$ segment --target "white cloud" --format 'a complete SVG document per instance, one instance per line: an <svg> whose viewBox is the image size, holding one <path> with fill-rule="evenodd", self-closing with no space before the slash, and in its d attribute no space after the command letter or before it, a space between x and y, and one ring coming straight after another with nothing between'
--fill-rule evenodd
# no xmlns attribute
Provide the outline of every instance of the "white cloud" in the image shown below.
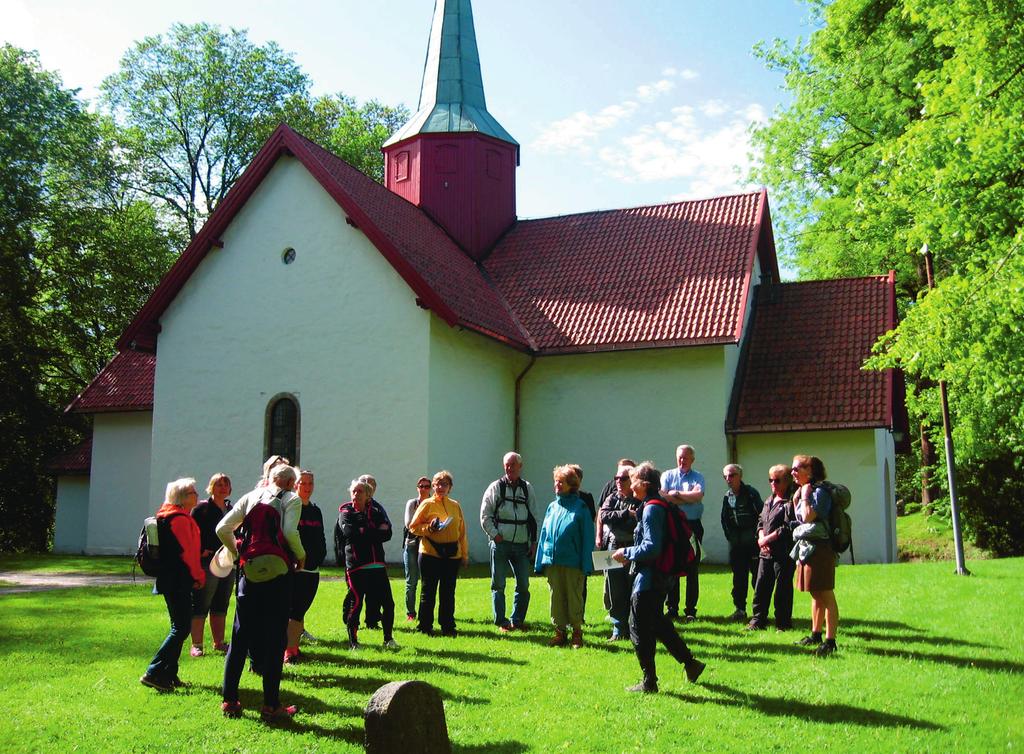
<svg viewBox="0 0 1024 754"><path fill-rule="evenodd" d="M698 78L699 74L692 69L687 68L681 69L671 66L670 66L663 69L661 73L662 77L678 77L686 80L690 80Z"/></svg>
<svg viewBox="0 0 1024 754"><path fill-rule="evenodd" d="M705 115L712 118L718 117L726 113L728 109L726 105L723 101L715 99L716 100L709 100L701 104L700 107L701 112Z"/></svg>
<svg viewBox="0 0 1024 754"><path fill-rule="evenodd" d="M549 125L534 142L534 147L543 152L564 152L572 150L588 151L591 143L604 131L612 128L632 116L638 106L635 101L627 101L619 104L607 106L594 115L581 111Z"/></svg>
<svg viewBox="0 0 1024 754"><path fill-rule="evenodd" d="M644 84L637 87L635 96L643 102L650 102L657 98L659 95L664 94L672 90L675 85L672 81L666 79L662 79L658 81L650 84Z"/></svg>

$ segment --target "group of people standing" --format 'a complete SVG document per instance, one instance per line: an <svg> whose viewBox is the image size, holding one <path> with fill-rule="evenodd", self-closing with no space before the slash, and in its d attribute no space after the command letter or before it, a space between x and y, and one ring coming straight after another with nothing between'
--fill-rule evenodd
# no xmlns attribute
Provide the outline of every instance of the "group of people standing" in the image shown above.
<svg viewBox="0 0 1024 754"><path fill-rule="evenodd" d="M677 467L662 473L651 463L621 459L596 508L593 497L581 489L582 468L571 464L553 468L553 499L542 514L532 485L522 477L523 458L513 451L503 456L503 475L488 486L480 504L480 525L489 540L492 620L503 634L526 629L531 572L545 575L550 592L551 646L582 647L587 575L595 570L593 549L607 551L620 566L605 570L604 601L613 628L608 641L631 639L643 676L630 691L656 692L655 647L660 641L695 683L705 668L673 627L673 620L696 621L705 479L693 466L696 454L691 445L677 447ZM216 473L207 485L208 498L199 504L195 479L185 478L168 483L164 503L157 512L161 568L154 590L164 596L172 627L140 681L164 692L181 685L177 663L184 641L192 636L191 656L203 656L205 627L208 618L214 651L226 652L222 709L229 718L243 714L237 691L246 659L263 680L263 718L290 718L296 708L281 704L279 690L283 664L300 661L305 614L315 597L327 548L322 512L312 501L314 473L294 468L281 456L271 456L256 488L231 505L231 479ZM792 628L793 585L812 596L812 634L799 642L824 657L834 652L838 613L834 590L835 556L821 530L831 505L823 464L817 457L797 455L791 466L775 465L769 471L770 495L763 501L735 463L722 469L726 486L721 515L732 571L733 619L746 620L747 582L755 590L748 630L766 629L773 594L777 629ZM455 481L448 470L417 479L417 495L406 503L402 538L406 617L422 634L435 635L435 615L442 636L457 636L455 589L460 569L468 565L467 525L460 504L450 496ZM367 626L382 627L384 648L399 649L394 639L394 604L385 563L384 544L393 538L392 526L385 508L374 499L376 479L366 474L353 481L334 528L334 550L349 587L342 609L350 646L358 649L360 616L365 608ZM653 563L668 543L667 510L675 505L687 518L697 556L687 568L683 614L679 616L680 579L660 572ZM225 641L225 622L233 586L237 600L230 642ZM213 565L216 557L242 566L220 577ZM506 611L505 589L509 574L516 580L511 612Z"/></svg>

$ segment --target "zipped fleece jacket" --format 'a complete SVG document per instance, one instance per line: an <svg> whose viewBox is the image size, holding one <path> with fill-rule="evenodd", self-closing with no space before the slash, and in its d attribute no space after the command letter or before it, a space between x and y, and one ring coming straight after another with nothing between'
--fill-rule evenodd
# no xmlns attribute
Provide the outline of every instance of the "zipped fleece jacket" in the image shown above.
<svg viewBox="0 0 1024 754"><path fill-rule="evenodd" d="M372 565L385 565L384 549L383 544L391 539L393 534L392 525L384 508L372 498L361 512L352 501L345 502L339 508L339 515L334 531L334 548L336 560L339 565L343 562L346 570L355 570Z"/></svg>
<svg viewBox="0 0 1024 754"><path fill-rule="evenodd" d="M162 520L175 542L160 542L160 571L156 583L157 592L162 594L174 591L203 587L205 583L205 572L200 562L200 547L201 537L198 525L181 507L166 502L157 510L156 517L158 521Z"/></svg>
<svg viewBox="0 0 1024 754"><path fill-rule="evenodd" d="M536 554L535 569L539 573L548 565L561 565L581 570L585 575L593 571L592 549L595 537L594 524L586 505L577 494L557 495L556 500L549 504L541 527Z"/></svg>

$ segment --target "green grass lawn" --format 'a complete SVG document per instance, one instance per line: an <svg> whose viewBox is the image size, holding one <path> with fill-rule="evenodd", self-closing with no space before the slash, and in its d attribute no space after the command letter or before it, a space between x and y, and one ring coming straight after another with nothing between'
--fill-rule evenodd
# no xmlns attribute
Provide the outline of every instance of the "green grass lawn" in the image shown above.
<svg viewBox="0 0 1024 754"><path fill-rule="evenodd" d="M807 628L808 596L797 594L798 631L747 633L723 618L731 610L728 575L719 567L702 576L701 620L680 629L697 655L709 665L699 685L687 683L680 667L658 652L662 694L642 697L622 691L640 678L629 644L606 645L599 579L591 578L586 647L580 650L547 648L547 584L534 580L529 633L501 636L489 623L489 583L479 566L459 582L457 615L461 634L456 640L411 634L403 618L396 636L403 650L392 654L377 648L380 632L362 632L363 651L344 649L340 615L343 586L338 580L324 583L306 624L323 641L306 649L308 663L284 670L283 700L301 708L293 723L277 727L263 725L256 714L261 696L256 676L243 676L244 719L226 721L219 712L222 657L182 658L181 675L192 687L165 696L141 686L137 680L167 630L164 603L143 585L0 595L0 679L6 710L0 730L0 751L169 751L220 752L361 751L363 709L374 690L388 681L417 678L437 685L444 697L449 730L456 752L881 751L885 752L1018 750L1024 743L1024 639L1021 625L1024 559L970 561L972 577L954 577L949 562L839 568L837 593L842 616L837 656L821 661L792 644ZM392 583L397 603L403 587L397 578Z"/></svg>
<svg viewBox="0 0 1024 754"><path fill-rule="evenodd" d="M96 556L39 554L0 554L0 571L19 571L37 574L47 574L70 573L103 576L129 576L132 570L133 558L126 556Z"/></svg>
<svg viewBox="0 0 1024 754"><path fill-rule="evenodd" d="M897 518L897 539L899 559L903 561L936 560L955 560L955 551L952 527L948 522L936 516L931 516L919 510ZM973 544L965 537L964 546L965 558L975 560L991 557L988 553Z"/></svg>

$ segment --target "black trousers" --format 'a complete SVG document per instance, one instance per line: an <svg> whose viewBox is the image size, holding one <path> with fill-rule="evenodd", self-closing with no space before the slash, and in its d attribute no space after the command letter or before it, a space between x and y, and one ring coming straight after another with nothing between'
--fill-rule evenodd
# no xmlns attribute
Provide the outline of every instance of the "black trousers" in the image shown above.
<svg viewBox="0 0 1024 754"><path fill-rule="evenodd" d="M762 626L767 626L769 605L774 592L774 604L775 624L777 628L788 629L792 627L792 615L794 596L794 586L793 582L796 564L786 553L778 557L760 558L754 593L752 609L752 619Z"/></svg>
<svg viewBox="0 0 1024 754"><path fill-rule="evenodd" d="M418 611L418 629L425 631L433 628L435 597L438 604L437 619L442 631L454 631L456 627L454 614L455 610L455 591L461 560L457 558L442 558L420 553L419 560L421 583L421 592Z"/></svg>
<svg viewBox="0 0 1024 754"><path fill-rule="evenodd" d="M343 602L343 615L348 631L349 639L354 641L359 624L360 613L364 602L369 606L371 602L379 608L383 632L383 638L385 642L393 638L394 603L386 567L346 570L346 579L348 586L348 592Z"/></svg>
<svg viewBox="0 0 1024 754"><path fill-rule="evenodd" d="M735 608L745 612L748 592L748 580L752 590L755 586L757 574L759 549L755 541L748 544L729 545L729 561L732 572L732 598Z"/></svg>
<svg viewBox="0 0 1024 754"><path fill-rule="evenodd" d="M687 570L686 574L685 605L685 614L696 616L699 596L699 560L695 560ZM671 616L679 615L680 591L680 578L675 578L670 582L666 599L666 611ZM698 542L702 543L704 531L701 521L697 520L688 522L692 529Z"/></svg>
<svg viewBox="0 0 1024 754"><path fill-rule="evenodd" d="M238 688L247 655L251 651L253 659L262 674L264 705L273 709L280 705L279 693L284 651L287 643L287 627L291 604L292 574L287 574L265 582L249 582L244 575L239 576L236 594L236 609L230 645L225 662L223 685L223 700L238 701Z"/></svg>
<svg viewBox="0 0 1024 754"><path fill-rule="evenodd" d="M657 642L661 642L675 660L681 664L693 660L693 654L677 632L671 620L663 611L666 594L664 590L655 589L632 593L631 597L629 623L630 635L644 678L644 684L650 688L657 685L657 676L655 668L655 655Z"/></svg>

